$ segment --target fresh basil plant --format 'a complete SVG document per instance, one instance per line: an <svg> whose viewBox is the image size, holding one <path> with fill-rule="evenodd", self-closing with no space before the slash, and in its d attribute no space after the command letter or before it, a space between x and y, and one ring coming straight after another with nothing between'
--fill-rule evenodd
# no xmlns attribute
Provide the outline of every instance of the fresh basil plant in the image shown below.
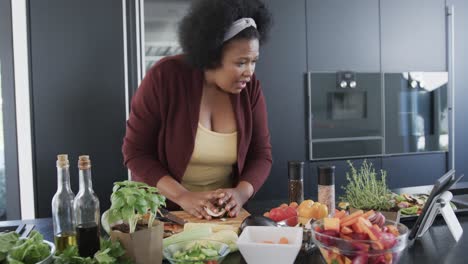
<svg viewBox="0 0 468 264"><path fill-rule="evenodd" d="M113 192L111 196L111 207L109 210L109 222L114 223L117 221L122 220L128 223L130 229L129 233L134 233L138 222L144 215L149 214L148 223L148 229L152 226L157 214L162 206L166 206L166 198L160 194L157 188L148 185L144 183L131 181L114 182Z"/></svg>

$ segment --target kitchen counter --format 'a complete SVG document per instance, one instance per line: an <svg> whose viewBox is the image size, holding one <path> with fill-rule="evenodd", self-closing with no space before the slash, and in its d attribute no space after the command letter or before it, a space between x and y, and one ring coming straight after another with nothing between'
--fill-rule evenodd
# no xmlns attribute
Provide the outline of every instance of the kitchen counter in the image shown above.
<svg viewBox="0 0 468 264"><path fill-rule="evenodd" d="M459 213L458 218L465 232L463 234L458 243L454 241L443 219L439 216L433 225L422 238L417 240L405 250L399 263L422 263L426 264L433 263L449 263L453 264L460 263L468 263L465 258L468 245L468 215L465 213ZM53 230L51 218L19 221L8 221L0 222L0 227L21 224L34 224L36 230L43 234L46 240L53 241ZM262 214L270 208L278 206L283 201L279 200L272 200L270 201L252 201L244 207L253 214ZM323 263L319 251L314 249L308 254L299 254L295 263ZM229 255L222 263L229 264L245 263L240 253L237 252ZM403 222L410 228L414 222Z"/></svg>
<svg viewBox="0 0 468 264"><path fill-rule="evenodd" d="M421 239L415 241L403 254L400 263L450 263L454 264L467 262L465 258L468 245L468 215L463 215L458 217L464 230L463 236L458 243L454 241L445 223L439 219ZM43 234L46 240L53 241L53 231L51 218L45 218L41 219L20 221L10 221L0 222L0 226L17 225L21 223L26 224L34 224L36 230ZM246 209L253 213L262 213L266 208L270 208L279 205L274 201L260 201L258 202L251 202ZM322 263L319 251L314 249L310 254L300 254L294 263ZM245 263L240 253L235 253L228 256L223 263L226 264Z"/></svg>

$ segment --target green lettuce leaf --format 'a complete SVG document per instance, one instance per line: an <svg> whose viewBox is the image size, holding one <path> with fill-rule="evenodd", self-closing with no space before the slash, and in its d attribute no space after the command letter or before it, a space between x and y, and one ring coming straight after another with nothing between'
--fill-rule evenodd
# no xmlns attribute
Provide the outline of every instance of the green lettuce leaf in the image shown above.
<svg viewBox="0 0 468 264"><path fill-rule="evenodd" d="M15 232L10 232L8 233L0 233L0 263L6 259L8 251L16 244L19 239L19 235Z"/></svg>

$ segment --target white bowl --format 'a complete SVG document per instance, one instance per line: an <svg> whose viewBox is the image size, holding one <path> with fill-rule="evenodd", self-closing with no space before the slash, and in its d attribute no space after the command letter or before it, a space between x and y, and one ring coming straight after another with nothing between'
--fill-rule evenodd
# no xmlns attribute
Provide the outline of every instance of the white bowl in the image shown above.
<svg viewBox="0 0 468 264"><path fill-rule="evenodd" d="M303 229L299 227L284 227L262 226L249 226L244 228L237 242L240 251L247 263L252 264L262 264L266 263L285 264L295 263L294 262L302 244ZM277 243L281 237L286 237L290 243L287 244L277 244ZM273 241L274 244L263 243L263 241Z"/></svg>

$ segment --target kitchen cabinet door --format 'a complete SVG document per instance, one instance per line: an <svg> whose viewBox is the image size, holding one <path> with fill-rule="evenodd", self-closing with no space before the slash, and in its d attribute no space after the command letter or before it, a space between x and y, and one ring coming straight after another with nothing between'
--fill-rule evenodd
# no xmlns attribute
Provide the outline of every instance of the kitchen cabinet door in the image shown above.
<svg viewBox="0 0 468 264"><path fill-rule="evenodd" d="M348 70L366 72L376 72L380 71L379 21L379 2L376 0L356 0L352 1L340 0L308 0L306 8L307 29L308 67L309 71L331 71Z"/></svg>
<svg viewBox="0 0 468 264"><path fill-rule="evenodd" d="M433 153L387 157L382 158L382 169L386 170L388 175L387 180L389 187L393 189L396 188L425 185L431 185L447 171L446 162L447 156L447 152L441 152L439 153Z"/></svg>
<svg viewBox="0 0 468 264"><path fill-rule="evenodd" d="M416 71L446 71L446 22L445 0L380 0L381 26L382 71L387 72Z"/></svg>
<svg viewBox="0 0 468 264"><path fill-rule="evenodd" d="M109 209L113 183L127 179L128 175L122 160L122 139L125 133L125 92L122 29L122 6L113 0L101 1L88 0L82 1L68 1L54 0L47 1L47 5L42 1L29 1L29 18L31 63L31 79L32 127L34 171L36 196L36 217L51 217L51 200L57 189L56 155L60 153L68 153L70 161L71 187L76 194L78 190L78 171L76 166L78 155L89 154L92 161L93 187L100 200L101 210Z"/></svg>
<svg viewBox="0 0 468 264"><path fill-rule="evenodd" d="M267 0L265 2L274 17L274 23L270 33L269 41L261 46L259 58L256 69L256 74L261 83L264 95L266 99L274 163L269 178L257 195L256 199L267 198L287 198L287 160L306 160L305 111L306 98L304 81L306 68L306 53L304 0L299 1Z"/></svg>

